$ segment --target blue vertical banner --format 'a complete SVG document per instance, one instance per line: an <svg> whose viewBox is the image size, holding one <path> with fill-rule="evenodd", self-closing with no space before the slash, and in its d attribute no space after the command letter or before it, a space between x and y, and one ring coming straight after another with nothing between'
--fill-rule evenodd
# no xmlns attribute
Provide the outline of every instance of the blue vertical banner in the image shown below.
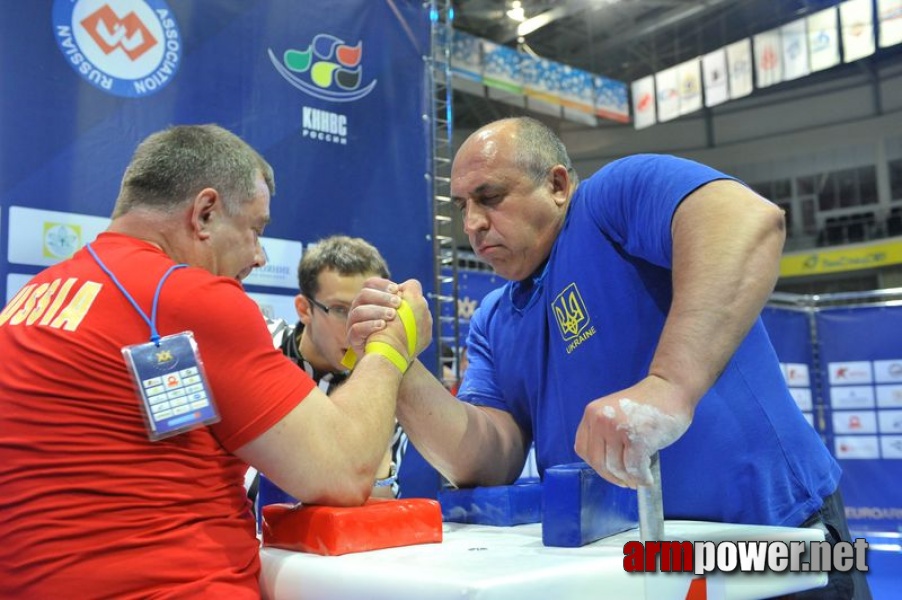
<svg viewBox="0 0 902 600"><path fill-rule="evenodd" d="M902 306L868 306L862 307L821 309L816 315L818 344L821 371L825 374L825 399L827 407L828 444L843 468L842 488L850 527L857 531L882 532L902 532L902 341Z"/></svg>
<svg viewBox="0 0 902 600"><path fill-rule="evenodd" d="M290 310L289 298L297 292L296 266L305 246L321 237L339 233L363 237L381 249L396 279L418 278L429 292L433 282L431 189L425 176L430 172L429 89L425 58L431 55L428 7L410 0L197 0L36 0L10 4L0 22L0 212L0 298L5 300L39 269L71 255L106 227L124 170L138 141L172 124L217 123L243 137L274 166L277 192L271 206L272 219L263 242L270 263L246 281L250 293Z"/></svg>
<svg viewBox="0 0 902 600"><path fill-rule="evenodd" d="M485 295L504 284L505 280L493 272L467 269L459 269L457 280L458 283L457 320L459 338L461 345L465 345L469 329L470 318L479 306ZM453 337L453 324L448 320L443 320L443 328L442 335L446 337ZM450 276L450 269L444 272Z"/></svg>
<svg viewBox="0 0 902 600"><path fill-rule="evenodd" d="M779 359L782 370L791 394L802 412L811 425L822 434L825 430L825 422L824 407L818 393L818 371L813 358L811 328L811 312L771 306L767 306L762 312L761 317Z"/></svg>

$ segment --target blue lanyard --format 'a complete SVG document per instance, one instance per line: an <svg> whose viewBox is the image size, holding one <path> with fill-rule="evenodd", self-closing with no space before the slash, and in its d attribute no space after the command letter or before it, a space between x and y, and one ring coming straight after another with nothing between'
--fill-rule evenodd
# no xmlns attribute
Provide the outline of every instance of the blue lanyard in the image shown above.
<svg viewBox="0 0 902 600"><path fill-rule="evenodd" d="M177 264L172 266L164 273L157 286L153 299L151 317L149 318L143 310L139 307L137 303L115 276L99 258L89 243L85 246L89 253L99 266L110 278L148 325L149 325L151 333L150 339L155 345L159 346L159 341L161 337L156 327L157 314L159 298L162 286L171 273L177 269L187 267L187 264Z"/></svg>

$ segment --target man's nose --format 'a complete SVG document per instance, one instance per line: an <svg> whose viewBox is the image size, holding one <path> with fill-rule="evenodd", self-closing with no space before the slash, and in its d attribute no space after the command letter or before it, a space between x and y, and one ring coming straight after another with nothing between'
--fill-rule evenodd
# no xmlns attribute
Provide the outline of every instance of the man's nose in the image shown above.
<svg viewBox="0 0 902 600"><path fill-rule="evenodd" d="M469 235L476 231L487 228L487 220L484 211L472 203L468 203L468 205L464 212L463 219L463 224L464 232Z"/></svg>
<svg viewBox="0 0 902 600"><path fill-rule="evenodd" d="M255 268L263 267L267 262L267 258L265 250L259 240L257 240L254 261Z"/></svg>

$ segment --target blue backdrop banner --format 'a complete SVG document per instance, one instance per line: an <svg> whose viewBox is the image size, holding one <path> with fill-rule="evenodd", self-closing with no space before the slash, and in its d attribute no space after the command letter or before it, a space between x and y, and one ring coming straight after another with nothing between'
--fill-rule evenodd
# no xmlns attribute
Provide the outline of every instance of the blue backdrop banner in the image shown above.
<svg viewBox="0 0 902 600"><path fill-rule="evenodd" d="M793 396L844 469L841 484L850 528L856 532L902 532L902 379L902 346L898 333L902 328L902 306L851 306L802 310L768 307L761 314L780 360Z"/></svg>
<svg viewBox="0 0 902 600"><path fill-rule="evenodd" d="M505 280L492 272L461 269L458 273L458 299L457 314L459 326L460 345L465 345L469 327L470 320L474 312L478 308L486 294L504 284ZM450 331L446 330L445 335L451 335Z"/></svg>
<svg viewBox="0 0 902 600"><path fill-rule="evenodd" d="M429 93L425 58L430 55L429 15L422 3L409 0L192 0L35 0L10 4L0 22L0 132L0 233L5 251L0 259L0 298L9 298L34 272L73 253L105 228L117 194L120 178L136 144L149 134L173 124L214 122L232 130L258 149L275 168L277 189L272 205L272 222L263 241L270 263L246 281L250 294L272 315L295 319L290 299L297 291L296 264L307 244L335 232L364 237L381 249L397 279L418 278L429 291L432 287L431 192L425 175L430 172Z"/></svg>
<svg viewBox="0 0 902 600"><path fill-rule="evenodd" d="M827 408L828 443L843 466L842 486L850 527L858 531L902 532L902 346L899 333L902 329L902 307L896 306L823 309L817 313L817 332L820 367L824 376L824 396Z"/></svg>
<svg viewBox="0 0 902 600"><path fill-rule="evenodd" d="M823 434L825 430L823 403L816 392L818 383L817 375L818 371L814 363L811 332L811 317L809 312L767 306L762 312L762 319L780 361L782 369L791 393L796 402L810 424Z"/></svg>

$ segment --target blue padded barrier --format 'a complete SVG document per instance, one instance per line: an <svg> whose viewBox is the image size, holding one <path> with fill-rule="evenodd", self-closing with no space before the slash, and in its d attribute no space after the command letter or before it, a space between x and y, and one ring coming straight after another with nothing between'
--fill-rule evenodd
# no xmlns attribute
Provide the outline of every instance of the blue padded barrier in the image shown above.
<svg viewBox="0 0 902 600"><path fill-rule="evenodd" d="M537 522L541 520L542 484L532 480L506 485L442 490L438 492L438 500L441 505L443 520L453 522L499 526L510 526Z"/></svg>
<svg viewBox="0 0 902 600"><path fill-rule="evenodd" d="M569 547L579 547L638 526L637 491L619 487L606 481L584 462L554 466L545 471L543 484L542 537L544 546Z"/></svg>

